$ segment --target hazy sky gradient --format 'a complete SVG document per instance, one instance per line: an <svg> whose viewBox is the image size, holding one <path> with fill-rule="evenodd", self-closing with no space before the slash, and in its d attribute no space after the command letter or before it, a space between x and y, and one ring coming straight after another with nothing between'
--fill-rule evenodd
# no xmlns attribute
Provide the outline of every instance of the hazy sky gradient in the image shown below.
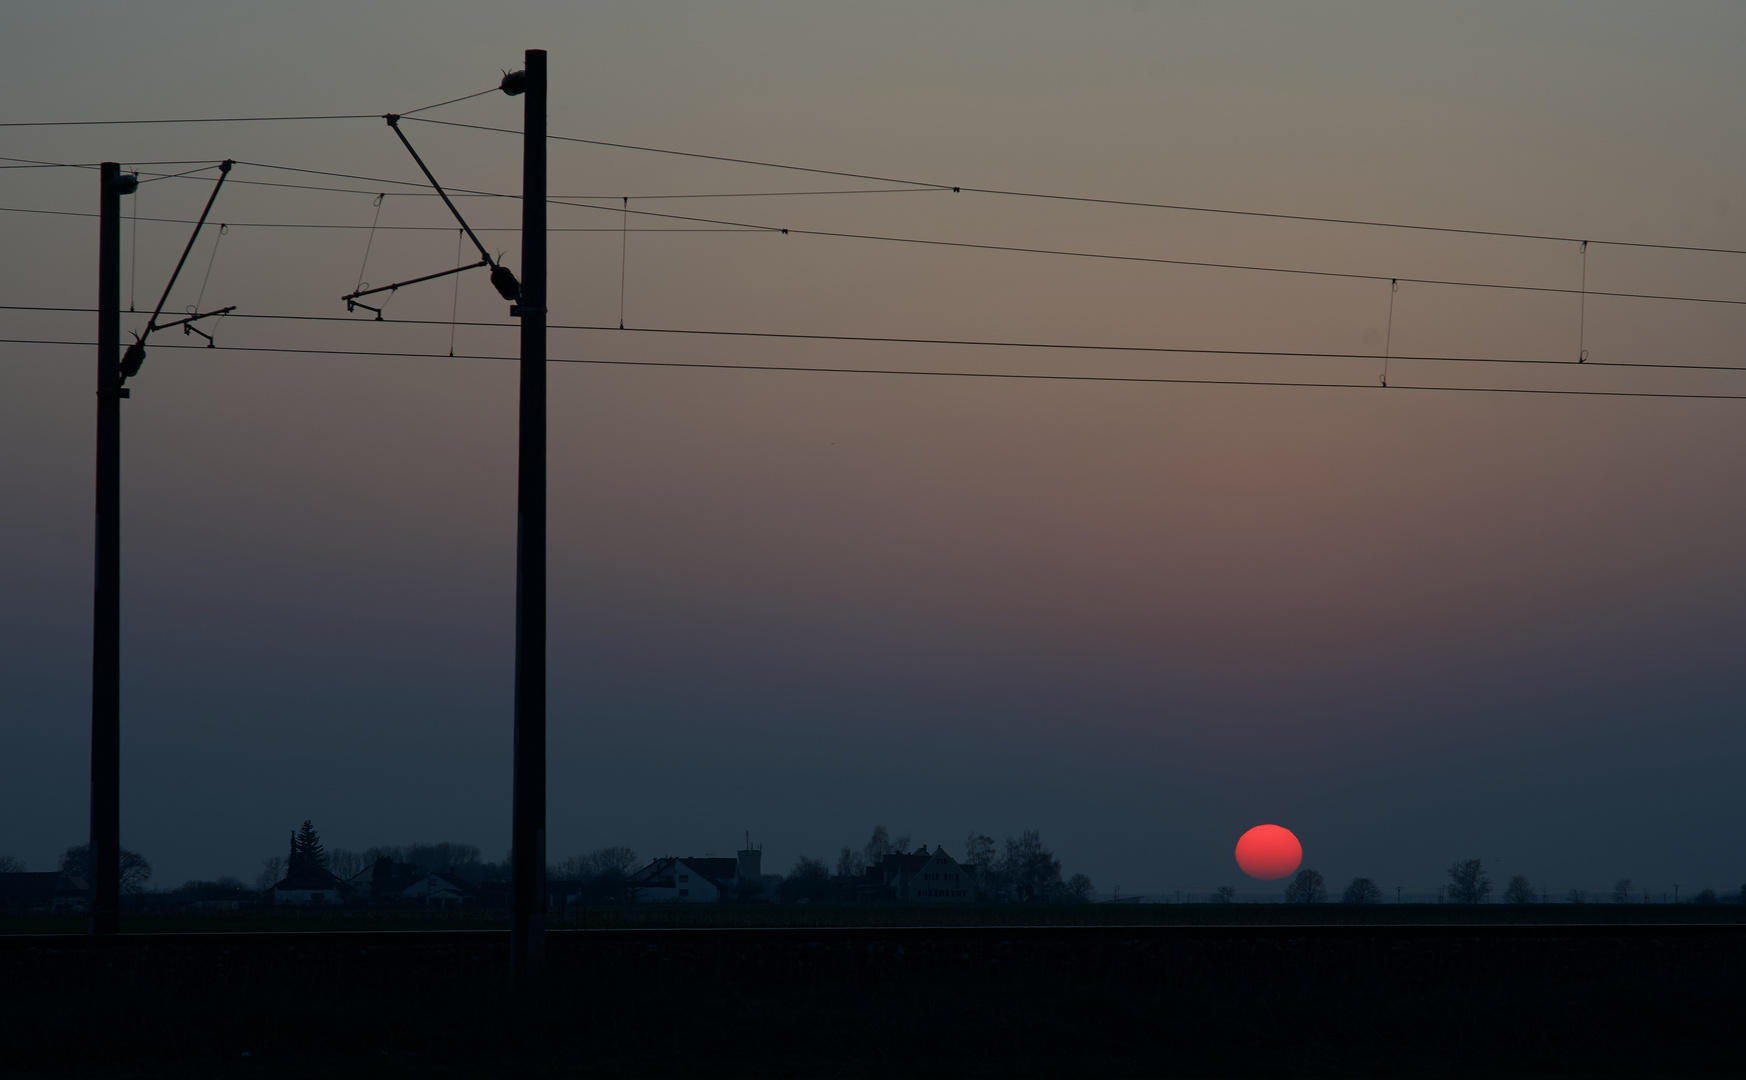
<svg viewBox="0 0 1746 1080"><path fill-rule="evenodd" d="M749 828L773 869L862 840L876 822L960 854L965 834L1038 828L1074 870L1128 891L1242 885L1230 848L1256 822L1291 826L1323 873L1432 892L1449 862L1472 856L1550 887L1738 888L1746 628L1746 402L1422 393L1414 385L1746 392L1741 374L1544 369L1395 360L1388 391L964 380L558 365L551 370L551 854L625 842L645 854L727 852ZM10 15L0 63L1 120L402 111L489 86L531 46L551 52L554 133L974 186L1717 247L1746 248L1746 11L1726 3L1158 3L1145 4L53 4ZM253 870L306 817L339 847L447 838L507 849L513 582L515 365L491 361L179 351L160 336L123 412L123 841L154 860L160 884ZM652 194L857 188L862 182L555 143L551 191L605 197L599 209L552 209L553 247L553 322L606 325L628 325L1370 353L1576 359L1577 299L1404 284L1389 284L745 233L620 233L619 195L638 209L802 228L1572 288L1584 272L1578 247L925 191L862 196L656 200ZM87 828L92 447L91 350L0 344L0 849L43 869ZM554 357L1376 383L1376 362L1024 352L553 331ZM0 155L78 162L226 158L414 181L417 170L379 120L300 124L0 130ZM236 226L221 241L204 302L256 313L343 316L368 232ZM1740 365L1746 308L1589 298L1581 335L1592 361ZM85 306L95 299L95 221L0 212L0 303ZM1590 246L1589 287L1746 299L1746 258ZM449 352L449 326L224 321L221 345ZM380 223L445 229L376 233L365 277L379 284L449 266L457 239L434 199L389 195ZM405 129L445 184L517 191L518 138L407 122ZM372 195L227 185L215 221L371 224ZM95 211L92 172L4 170L0 206ZM187 226L141 223L135 303L155 301ZM93 317L0 311L1 337L88 339ZM192 218L211 184L169 179L142 188L140 215ZM519 128L520 103L491 94L429 116ZM398 293L389 317L449 319L446 281ZM504 323L503 304L478 276L461 279L459 318ZM456 353L507 355L511 330L461 327ZM513 201L468 199L476 226L513 230ZM204 237L170 307L194 302L212 245ZM233 179L380 187L238 166ZM515 231L482 233L519 269ZM631 230L686 224L632 216Z"/></svg>

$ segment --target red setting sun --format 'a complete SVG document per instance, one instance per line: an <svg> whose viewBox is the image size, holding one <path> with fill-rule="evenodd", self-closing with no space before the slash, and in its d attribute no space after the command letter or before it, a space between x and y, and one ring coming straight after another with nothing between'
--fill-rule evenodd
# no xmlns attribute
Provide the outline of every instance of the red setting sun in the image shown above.
<svg viewBox="0 0 1746 1080"><path fill-rule="evenodd" d="M1251 828L1240 837L1235 850L1235 856L1240 868L1250 877L1262 880L1274 880L1286 877L1298 868L1302 860L1302 846L1296 836L1289 830L1277 825L1263 824Z"/></svg>

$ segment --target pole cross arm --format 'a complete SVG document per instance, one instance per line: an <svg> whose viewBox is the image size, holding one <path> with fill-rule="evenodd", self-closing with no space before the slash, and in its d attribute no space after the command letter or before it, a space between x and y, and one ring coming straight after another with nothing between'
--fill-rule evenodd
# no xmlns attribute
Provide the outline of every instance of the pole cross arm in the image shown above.
<svg viewBox="0 0 1746 1080"><path fill-rule="evenodd" d="M513 303L520 299L521 287L513 272L497 261L479 239L399 126L400 114L385 114L384 119L400 140L468 238L473 242L481 257L481 262L374 289L357 291L342 298L348 304L348 312L360 307L375 312L378 322L383 318L381 308L357 302L358 297L397 289L402 286L430 280L479 266L490 267L490 282L502 296Z"/></svg>
<svg viewBox="0 0 1746 1080"><path fill-rule="evenodd" d="M394 131L413 158L433 188L456 219L467 236L474 243L486 265L491 266L495 269L498 265L464 219L450 198L431 172L398 125L399 114L386 114L384 118L388 124Z"/></svg>
<svg viewBox="0 0 1746 1080"><path fill-rule="evenodd" d="M147 335L154 330L166 330L181 326L185 335L196 334L206 339L210 348L215 347L215 337L192 325L199 320L214 317L221 317L235 310L235 304L208 312L191 314L183 318L161 325L154 323L149 324L144 334L136 335L136 340L128 345L120 361L120 369L122 381L138 375L147 354L144 345Z"/></svg>
<svg viewBox="0 0 1746 1080"><path fill-rule="evenodd" d="M187 329L193 322L207 318L225 315L235 310L237 305L232 305L208 312L191 314L184 318L161 324L155 325L154 330L166 330L181 326Z"/></svg>
<svg viewBox="0 0 1746 1080"><path fill-rule="evenodd" d="M186 317L162 324L158 322L168 298L205 223L234 162L228 158L219 164L220 175L146 326L124 352L119 364L122 382L138 374L146 357L145 345L151 334L158 330L181 326L185 334L194 333L206 338L210 347L213 343L212 336L193 327L192 323L200 319L226 314L235 309L235 305L211 312L191 314Z"/></svg>
<svg viewBox="0 0 1746 1080"><path fill-rule="evenodd" d="M141 345L154 330L164 328L157 321L192 248L233 165L233 161L227 159L220 164L221 175L217 181L168 282L140 339Z"/></svg>
<svg viewBox="0 0 1746 1080"><path fill-rule="evenodd" d="M346 303L349 312L359 307L376 312L377 322L382 320L382 309L359 302L359 298L385 292L397 291L401 287L436 279L491 265L490 260L483 259L478 262L378 287L355 291L340 298ZM501 268L494 268L494 278L496 270Z"/></svg>

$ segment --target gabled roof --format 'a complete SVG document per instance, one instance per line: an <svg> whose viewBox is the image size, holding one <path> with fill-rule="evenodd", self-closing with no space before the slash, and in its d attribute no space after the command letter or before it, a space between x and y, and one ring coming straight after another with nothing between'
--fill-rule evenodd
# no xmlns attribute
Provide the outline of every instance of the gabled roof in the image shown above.
<svg viewBox="0 0 1746 1080"><path fill-rule="evenodd" d="M83 879L72 879L58 871L43 872L18 872L0 873L0 906L26 906L51 903L57 895L70 895L74 892L82 893L86 890Z"/></svg>
<svg viewBox="0 0 1746 1080"><path fill-rule="evenodd" d="M344 882L324 867L318 866L305 866L288 873L286 877L274 886L274 891L317 891L338 890L344 887Z"/></svg>
<svg viewBox="0 0 1746 1080"><path fill-rule="evenodd" d="M716 858L710 857L702 858L686 857L677 861L699 875L708 879L713 883L720 885L730 884L736 879L738 870L738 860L733 858Z"/></svg>
<svg viewBox="0 0 1746 1080"><path fill-rule="evenodd" d="M347 885L361 894L372 896L385 896L396 894L421 877L415 864L396 862L386 856L382 856L348 880Z"/></svg>
<svg viewBox="0 0 1746 1080"><path fill-rule="evenodd" d="M631 874L628 879L631 883L655 887L670 887L672 883L671 875L677 859L670 858L657 858Z"/></svg>
<svg viewBox="0 0 1746 1080"><path fill-rule="evenodd" d="M628 877L629 884L645 887L666 888L676 887L676 873L682 868L725 890L737 880L739 862L736 858L698 857L678 857L669 856L656 858Z"/></svg>
<svg viewBox="0 0 1746 1080"><path fill-rule="evenodd" d="M942 859L962 869L942 848L937 846L931 854L925 844L912 853L893 852L886 855L877 863L868 868L867 879L876 884L901 880L922 872L924 868L936 859Z"/></svg>
<svg viewBox="0 0 1746 1080"><path fill-rule="evenodd" d="M932 856L925 853L916 853L910 854L893 852L886 855L870 869L882 874L910 874L918 872L932 860Z"/></svg>
<svg viewBox="0 0 1746 1080"><path fill-rule="evenodd" d="M473 886L464 880L450 873L442 872L431 872L415 880L409 888L418 886L427 882L435 882L452 889L463 895L470 895L476 892Z"/></svg>

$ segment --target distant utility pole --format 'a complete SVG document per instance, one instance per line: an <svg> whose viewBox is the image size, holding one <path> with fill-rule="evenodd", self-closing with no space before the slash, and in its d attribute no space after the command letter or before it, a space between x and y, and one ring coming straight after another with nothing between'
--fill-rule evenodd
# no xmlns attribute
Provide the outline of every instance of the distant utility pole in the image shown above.
<svg viewBox="0 0 1746 1080"><path fill-rule="evenodd" d="M119 714L119 537L120 399L129 392L122 387L120 336L120 197L137 187L137 178L123 176L117 163L104 161L99 168L100 190L95 541L90 819L90 864L92 896L87 927L91 935L110 935L118 931L120 899Z"/></svg>
<svg viewBox="0 0 1746 1080"><path fill-rule="evenodd" d="M512 975L518 986L528 986L542 975L547 901L545 885L546 841L546 750L547 646L546 603L546 434L547 224L546 189L547 53L530 48L525 55L524 165L521 294L513 313L521 317L515 697L512 832Z"/></svg>

